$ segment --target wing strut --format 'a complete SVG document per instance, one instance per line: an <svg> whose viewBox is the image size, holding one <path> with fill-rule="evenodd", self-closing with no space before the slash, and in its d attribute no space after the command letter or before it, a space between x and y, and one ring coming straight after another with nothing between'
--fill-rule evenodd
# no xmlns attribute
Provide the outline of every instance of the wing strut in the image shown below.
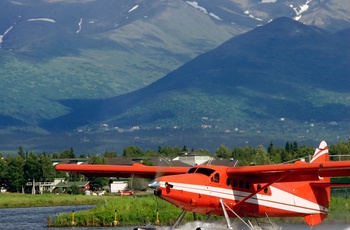
<svg viewBox="0 0 350 230"><path fill-rule="evenodd" d="M180 223L187 212L188 211L184 210L182 212L172 227L171 230L175 229L178 224Z"/></svg>
<svg viewBox="0 0 350 230"><path fill-rule="evenodd" d="M249 229L253 229L253 226L249 220L248 219L248 223L246 222L236 213L221 199L220 198L220 203L226 220L228 229L233 229L231 225L229 217L227 213L226 208L230 210L236 217L242 221L242 223L244 223Z"/></svg>

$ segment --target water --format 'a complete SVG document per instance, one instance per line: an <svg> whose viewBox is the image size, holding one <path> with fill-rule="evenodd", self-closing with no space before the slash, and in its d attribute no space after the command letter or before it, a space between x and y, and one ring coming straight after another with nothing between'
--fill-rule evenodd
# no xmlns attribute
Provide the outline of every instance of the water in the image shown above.
<svg viewBox="0 0 350 230"><path fill-rule="evenodd" d="M94 228L47 228L48 221L47 219L49 215L52 221L58 214L63 213L69 213L73 211L75 212L92 208L94 206L88 205L82 206L58 206L52 207L20 208L0 209L0 230L11 229L23 229L27 230L42 229L52 229L56 230L63 229L67 230L68 229L77 229L81 230L86 229L93 230ZM131 228L112 228L115 230L125 230ZM102 229L108 229L107 227Z"/></svg>
<svg viewBox="0 0 350 230"><path fill-rule="evenodd" d="M56 230L66 230L70 229L79 230L103 230L107 229L120 230L132 230L137 226L119 227L88 227L80 228L82 227L68 228L47 228L47 219L50 214L51 220L57 215L61 213L69 213L74 210L76 212L82 210L89 209L93 206L61 206L57 207L24 208L4 209L0 209L0 230L14 229L37 230L37 229ZM293 229L302 230L326 230L330 229L345 230L350 230L350 226L345 224L323 224L310 228L310 226L297 224L299 225L282 225L273 227L269 226L263 229L276 230L295 230ZM204 230L225 229L227 226L216 223L210 223L192 222L182 225L178 229L184 230L194 230L198 227L203 227ZM234 220L232 226L234 230L248 229L247 227L239 223L238 220ZM157 230L168 230L171 228L167 226L165 227L158 227ZM261 229L256 226L256 230Z"/></svg>

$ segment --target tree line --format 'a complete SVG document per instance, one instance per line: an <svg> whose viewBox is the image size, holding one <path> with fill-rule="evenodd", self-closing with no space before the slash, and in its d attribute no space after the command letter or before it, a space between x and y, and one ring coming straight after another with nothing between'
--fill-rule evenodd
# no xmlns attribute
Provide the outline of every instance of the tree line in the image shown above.
<svg viewBox="0 0 350 230"><path fill-rule="evenodd" d="M20 146L17 154L13 155L5 155L0 152L0 187L4 187L11 192L22 192L25 188L27 182L37 181L44 182L51 182L56 178L64 178L71 181L90 180L90 185L93 190L109 184L108 178L100 178L94 177L86 178L80 175L56 171L53 165L53 160L58 159L87 158L89 164L108 164L108 158L115 157L176 157L181 152L189 152L188 146L179 147L159 146L157 150L152 150L148 149L144 150L136 146L127 146L120 155L113 151L106 151L101 155L83 155L76 156L72 147L60 153L46 154L45 152L41 153L36 153L25 151ZM298 146L297 141L291 142L287 141L284 147L275 146L272 141L266 149L262 146L254 147L249 146L229 148L224 145L220 145L213 154L204 149L193 149L189 150L207 155L212 155L217 158L231 158L239 160L239 165L247 165L276 164L291 161L295 159L305 158L306 162L313 155L315 148L310 146ZM329 146L330 155L350 155L350 137L347 142L341 142ZM152 161L144 161L144 164L151 165Z"/></svg>

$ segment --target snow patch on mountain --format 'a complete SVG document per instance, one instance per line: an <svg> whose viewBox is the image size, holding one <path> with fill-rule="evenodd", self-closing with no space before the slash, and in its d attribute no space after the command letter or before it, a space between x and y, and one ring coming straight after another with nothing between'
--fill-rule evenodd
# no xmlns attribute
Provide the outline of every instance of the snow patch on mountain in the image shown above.
<svg viewBox="0 0 350 230"><path fill-rule="evenodd" d="M68 3L87 3L92 2L97 0L43 0L41 1L45 1L49 3L57 3L61 2Z"/></svg>
<svg viewBox="0 0 350 230"><path fill-rule="evenodd" d="M25 5L23 3L15 1L11 1L12 4L15 5Z"/></svg>
<svg viewBox="0 0 350 230"><path fill-rule="evenodd" d="M301 14L305 12L309 9L309 5L312 0L306 0L306 3L302 5L299 5L299 7L293 7L295 6L291 4L290 7L295 11L296 15L293 19L297 21L300 20L301 16Z"/></svg>
<svg viewBox="0 0 350 230"><path fill-rule="evenodd" d="M254 15L250 14L251 13L247 10L243 12L245 13L244 14L248 15L250 18L260 21L263 21L263 19L255 17Z"/></svg>
<svg viewBox="0 0 350 230"><path fill-rule="evenodd" d="M223 20L221 18L213 13L209 13L210 16L218 20Z"/></svg>
<svg viewBox="0 0 350 230"><path fill-rule="evenodd" d="M0 35L0 47L1 49L1 45L3 41L3 37L14 27L12 25L11 27L7 29L3 35Z"/></svg>
<svg viewBox="0 0 350 230"><path fill-rule="evenodd" d="M298 15L294 17L294 20L299 21L301 17L301 15Z"/></svg>
<svg viewBox="0 0 350 230"><path fill-rule="evenodd" d="M81 31L82 27L83 18L81 18L78 24L79 29L76 31L77 34Z"/></svg>
<svg viewBox="0 0 350 230"><path fill-rule="evenodd" d="M186 3L195 8L201 11L206 14L208 14L208 11L203 7L199 6L198 2L194 1L193 2L187 1L186 2Z"/></svg>
<svg viewBox="0 0 350 230"><path fill-rule="evenodd" d="M47 18L33 18L31 19L26 20L30 22L35 21L43 21L53 23L57 22L53 19Z"/></svg>
<svg viewBox="0 0 350 230"><path fill-rule="evenodd" d="M135 10L140 6L138 5L136 5L133 7L128 11L129 13Z"/></svg>
<svg viewBox="0 0 350 230"><path fill-rule="evenodd" d="M261 3L274 3L278 0L262 0Z"/></svg>
<svg viewBox="0 0 350 230"><path fill-rule="evenodd" d="M186 2L186 3L200 11L216 19L217 20L222 20L219 16L211 12L209 14L208 10L201 6L199 6L198 2L194 1L193 2L187 1Z"/></svg>

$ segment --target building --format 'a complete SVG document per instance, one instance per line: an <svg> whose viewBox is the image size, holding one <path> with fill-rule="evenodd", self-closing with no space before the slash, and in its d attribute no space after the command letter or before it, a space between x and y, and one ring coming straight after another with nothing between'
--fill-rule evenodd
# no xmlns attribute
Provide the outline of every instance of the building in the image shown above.
<svg viewBox="0 0 350 230"><path fill-rule="evenodd" d="M56 185L55 190L57 189L61 189L63 192L67 192L67 189L74 185L78 187L80 191L83 191L90 190L90 182L86 181L76 181L70 182L71 181L67 182L61 182Z"/></svg>
<svg viewBox="0 0 350 230"><path fill-rule="evenodd" d="M113 193L118 193L118 192L126 189L128 185L127 182L128 181L113 181L110 185L110 192Z"/></svg>
<svg viewBox="0 0 350 230"><path fill-rule="evenodd" d="M63 178L55 178L53 182L34 182L36 181L31 182L27 182L26 185L27 186L32 188L32 193L42 193L46 191L52 192L60 182L64 182L65 179ZM35 185L34 189L33 187L33 182Z"/></svg>

